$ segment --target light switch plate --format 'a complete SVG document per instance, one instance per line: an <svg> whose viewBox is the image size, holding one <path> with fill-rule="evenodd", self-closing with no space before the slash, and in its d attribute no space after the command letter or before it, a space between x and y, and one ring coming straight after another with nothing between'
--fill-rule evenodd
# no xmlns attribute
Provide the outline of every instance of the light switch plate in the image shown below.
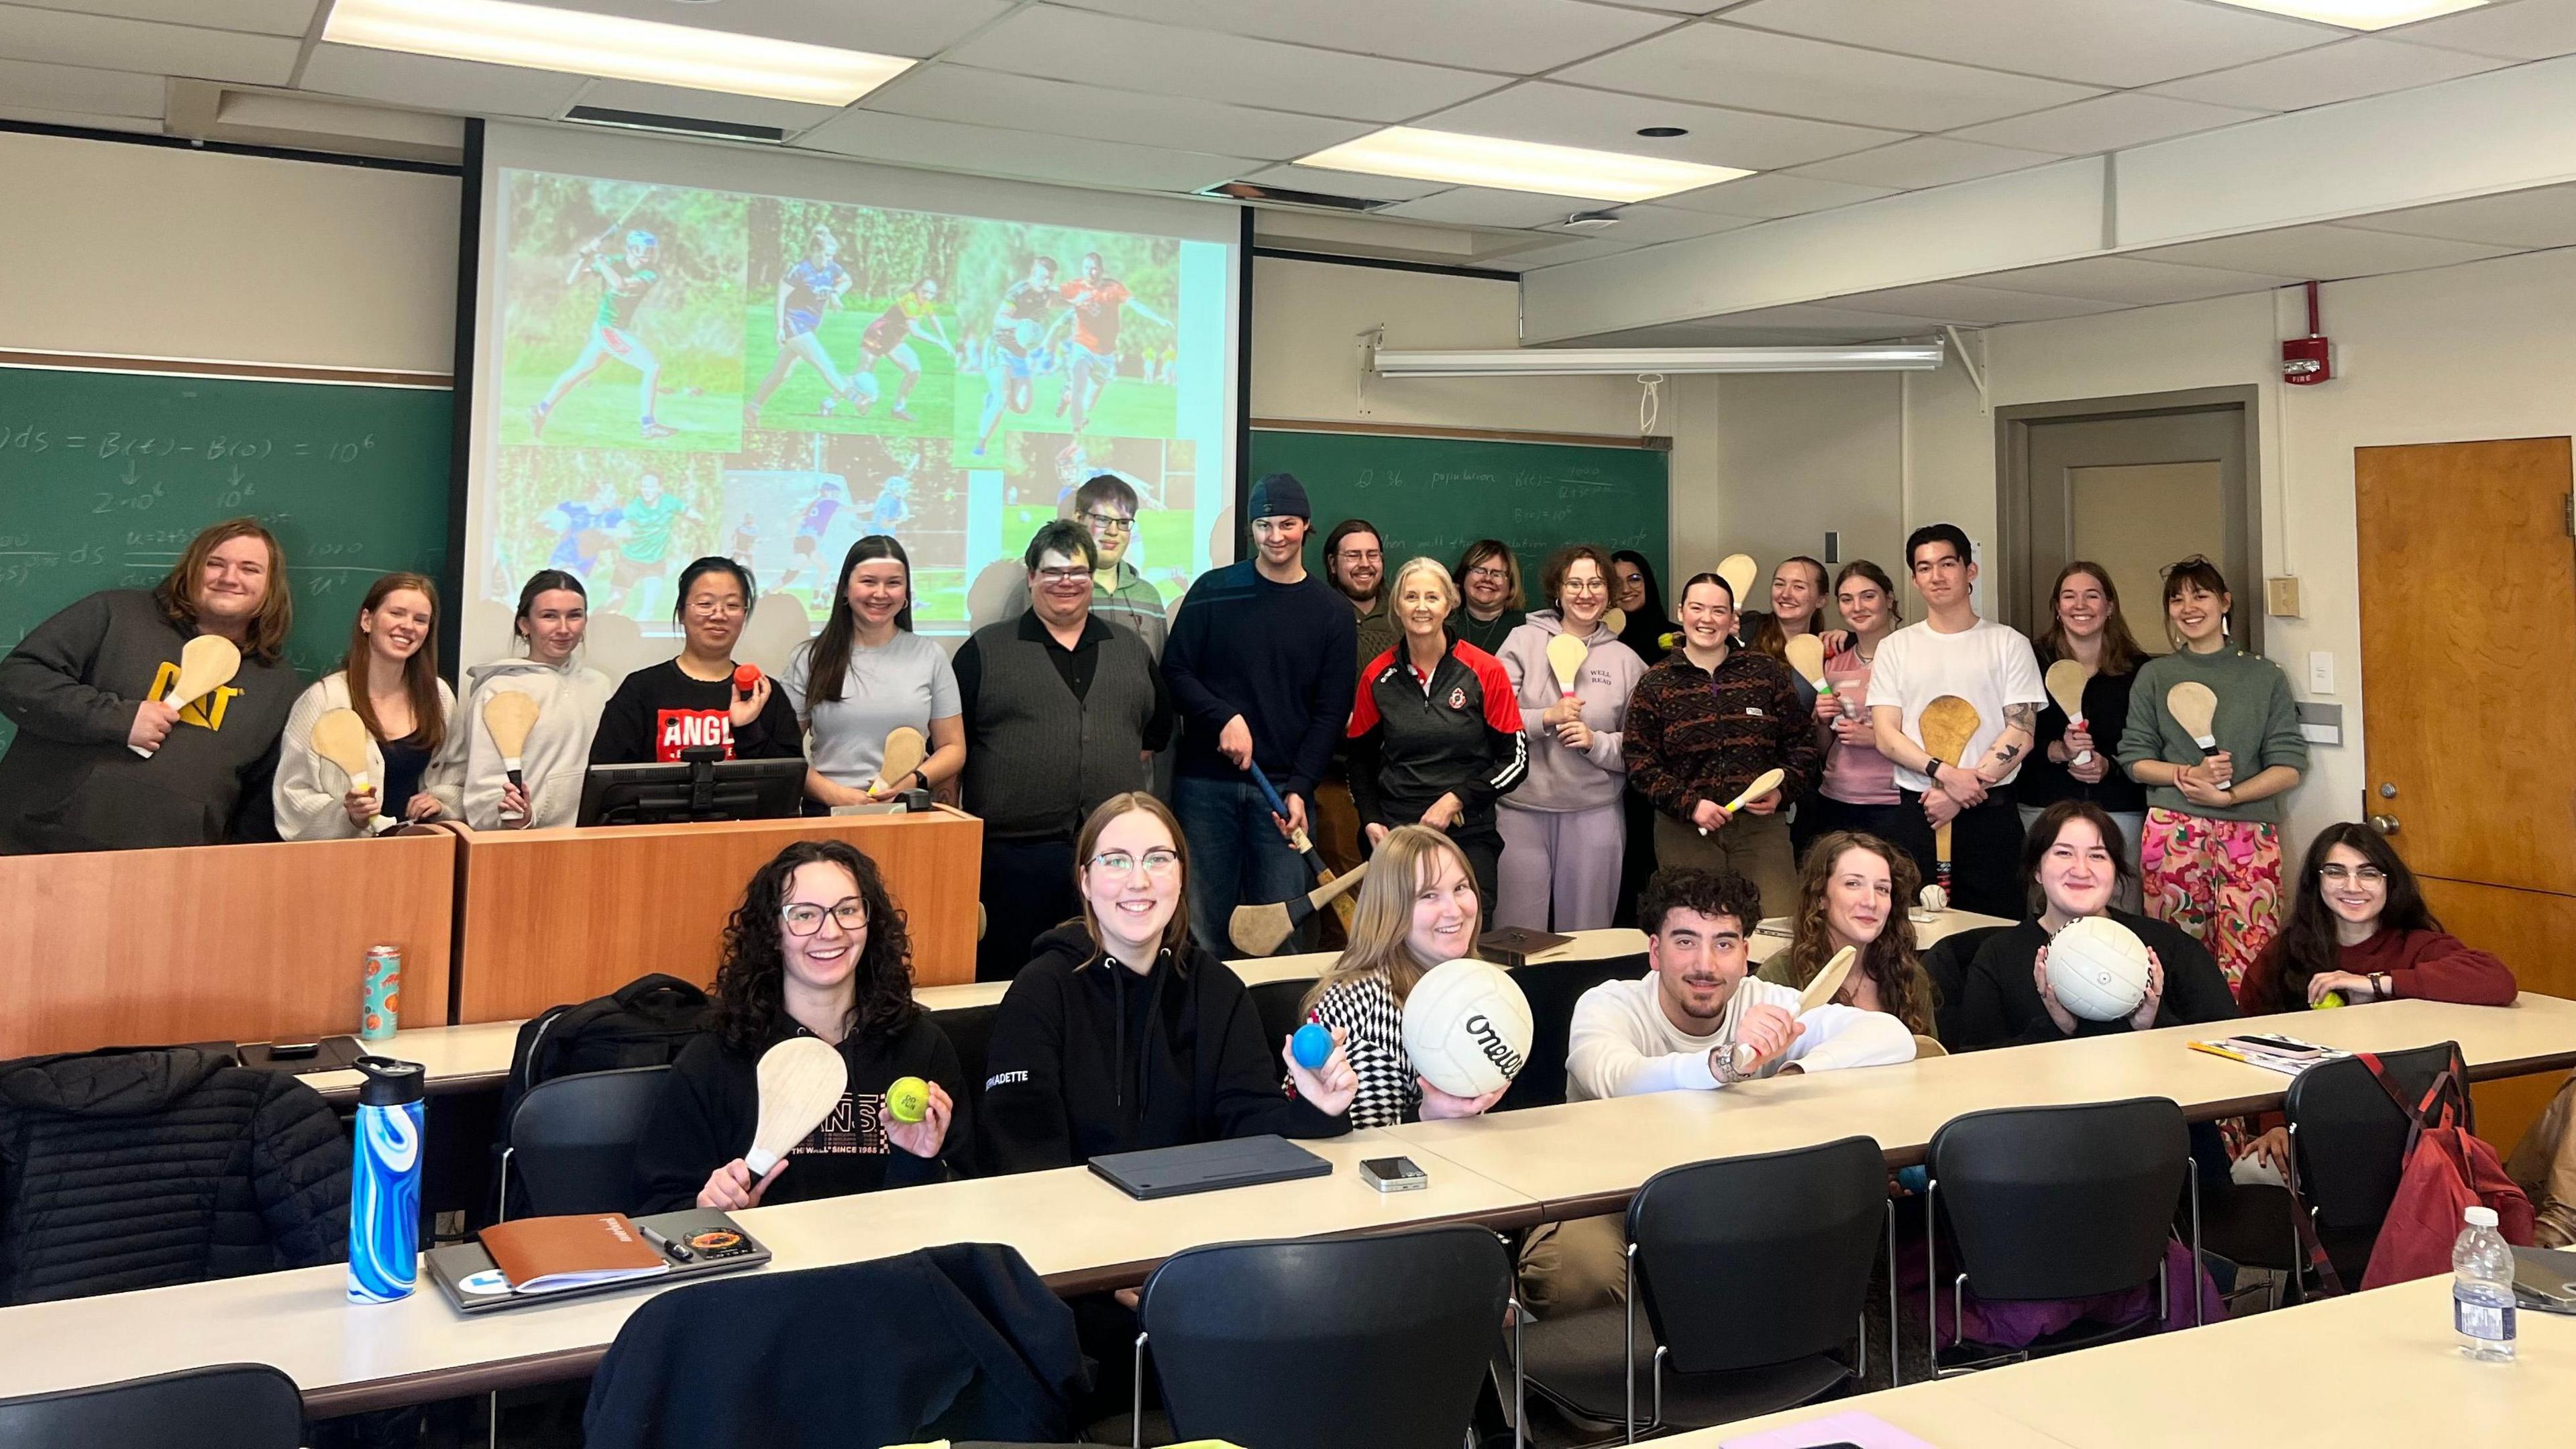
<svg viewBox="0 0 2576 1449"><path fill-rule="evenodd" d="M2330 651L2311 651L2308 656L2308 669L2307 686L2309 694L2330 696L2335 693L2334 657Z"/></svg>

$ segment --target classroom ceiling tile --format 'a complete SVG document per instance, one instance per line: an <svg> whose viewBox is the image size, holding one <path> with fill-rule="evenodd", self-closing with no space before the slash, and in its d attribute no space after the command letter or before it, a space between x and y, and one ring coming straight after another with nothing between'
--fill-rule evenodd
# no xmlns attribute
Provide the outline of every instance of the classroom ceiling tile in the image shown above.
<svg viewBox="0 0 2576 1449"><path fill-rule="evenodd" d="M1563 0L1300 0L1294 5L1246 3L1242 0L1066 0L1077 8L1121 14L1132 18L1405 60L1517 74L1538 72L1605 51L1674 25L1676 17Z"/></svg>
<svg viewBox="0 0 2576 1449"><path fill-rule="evenodd" d="M1998 290L1960 283L1936 282L1842 296L1832 299L1836 305L1921 318L1958 325L1985 326L2066 318L2120 310L2122 303Z"/></svg>
<svg viewBox="0 0 2576 1449"><path fill-rule="evenodd" d="M1020 11L942 57L959 64L1045 77L1077 75L1106 88L1199 99L1307 114L1392 122L1465 99L1500 84L1496 76L1333 52L1267 40L1176 28L1041 4ZM1032 124L1048 124L1052 118L1030 117Z"/></svg>
<svg viewBox="0 0 2576 1449"><path fill-rule="evenodd" d="M1906 190L1946 184L2023 169L2064 159L2055 154L1931 136L1915 138L1872 150L1798 168L1801 176Z"/></svg>
<svg viewBox="0 0 2576 1449"><path fill-rule="evenodd" d="M1901 139L1897 132L1647 98L1534 81L1485 96L1413 122L1422 127L1757 170L1793 166ZM1640 128L1670 125L1687 128L1687 136L1653 140L1636 135Z"/></svg>
<svg viewBox="0 0 2576 1449"><path fill-rule="evenodd" d="M995 118L1044 119L1045 129L1096 139L1157 147L1181 138L1203 152L1278 160L1304 155L1372 132L1373 124L1224 105L1212 101L1111 90L1056 80L934 62L867 97L865 109L983 125Z"/></svg>
<svg viewBox="0 0 2576 1449"><path fill-rule="evenodd" d="M2432 45L2496 57L2525 60L2550 58L2576 52L2576 0L2516 0L2507 4L2491 4L2384 32L2385 37L2413 44Z"/></svg>
<svg viewBox="0 0 2576 1449"><path fill-rule="evenodd" d="M1480 260L1477 265L1493 269L1525 273L1545 267L1590 260L1636 250L1642 243L1609 240L1605 238L1584 238Z"/></svg>
<svg viewBox="0 0 2576 1449"><path fill-rule="evenodd" d="M796 142L797 146L861 158L968 173L1137 190L1186 192L1242 175L1256 164L1242 159L1073 137L1054 132L1013 131L903 115L852 110L809 131Z"/></svg>
<svg viewBox="0 0 2576 1449"><path fill-rule="evenodd" d="M1695 346L1804 345L1865 342L1925 337L1937 332L1937 324L1922 318L1810 304L1796 304L1726 314L1593 337L1569 344L1584 346Z"/></svg>
<svg viewBox="0 0 2576 1449"><path fill-rule="evenodd" d="M839 107L618 79L598 79L577 95L574 104L651 114L722 121L737 124L777 127L791 135L840 113Z"/></svg>
<svg viewBox="0 0 2576 1449"><path fill-rule="evenodd" d="M385 102L462 115L558 116L580 94L588 78L574 75L325 43L316 46L299 83L303 90Z"/></svg>
<svg viewBox="0 0 2576 1449"><path fill-rule="evenodd" d="M2549 248L2576 244L2576 186L2562 185L2521 190L2345 219L2339 225L2369 230L2461 240L2515 248Z"/></svg>
<svg viewBox="0 0 2576 1449"><path fill-rule="evenodd" d="M2099 93L2089 87L1874 51L1718 23L1682 27L1560 72L1552 78L1606 89L1908 131L1940 131L2071 102Z"/></svg>
<svg viewBox="0 0 2576 1449"><path fill-rule="evenodd" d="M66 10L228 30L301 37L309 28L320 0L29 0L35 8Z"/></svg>
<svg viewBox="0 0 2576 1449"><path fill-rule="evenodd" d="M1937 3L1890 3L1886 0L1755 0L1725 13L1726 22L2063 80L2116 87L2142 86L2325 43L2348 33L2337 29L2199 0L1946 0Z"/></svg>
<svg viewBox="0 0 2576 1449"><path fill-rule="evenodd" d="M2304 278L2289 275L2245 273L2116 255L2087 257L2065 262L1965 278L1980 287L2139 305L2152 305L2257 291L2291 284Z"/></svg>
<svg viewBox="0 0 2576 1449"><path fill-rule="evenodd" d="M16 105L10 93L0 90L0 120L40 125L111 131L130 134L157 135L164 131L164 122L160 115L145 117L108 115Z"/></svg>
<svg viewBox="0 0 2576 1449"><path fill-rule="evenodd" d="M1656 244L1718 233L1758 224L1757 219L1666 207L1654 204L1634 204L1617 209L1618 225L1596 233L1567 233L1615 240L1629 245Z"/></svg>
<svg viewBox="0 0 2576 1449"><path fill-rule="evenodd" d="M1895 188L1860 185L1774 171L1656 199L1658 205L1747 217L1777 218L1837 208L1894 194Z"/></svg>
<svg viewBox="0 0 2576 1449"><path fill-rule="evenodd" d="M2258 118L2265 113L2135 92L2123 92L1953 132L1956 139L2076 155L2093 155Z"/></svg>
<svg viewBox="0 0 2576 1449"><path fill-rule="evenodd" d="M0 60L0 102L15 107L129 117L159 117L164 114L166 82L162 77L134 73Z"/></svg>
<svg viewBox="0 0 2576 1449"><path fill-rule="evenodd" d="M1011 9L1011 0L799 0L738 0L720 5L701 0L525 0L557 8L712 29L918 59L939 53Z"/></svg>
<svg viewBox="0 0 2576 1449"><path fill-rule="evenodd" d="M94 68L253 84L284 85L292 73L301 43L293 38L156 23L119 17L0 4L0 57Z"/></svg>
<svg viewBox="0 0 2576 1449"><path fill-rule="evenodd" d="M2227 105L2290 111L2429 84L2497 68L2507 62L2496 58L2371 37L2358 38L2154 87L2157 94Z"/></svg>
<svg viewBox="0 0 2576 1449"><path fill-rule="evenodd" d="M2326 281L2443 266L2510 254L2513 247L2324 224L2315 224L2162 247L2129 254L2152 259L2256 273L2275 273Z"/></svg>
<svg viewBox="0 0 2576 1449"><path fill-rule="evenodd" d="M1385 208L1376 215L1439 224L1502 228L1533 228L1560 224L1570 215L1604 208L1602 201L1475 187L1458 187L1424 199L1403 202Z"/></svg>
<svg viewBox="0 0 2576 1449"><path fill-rule="evenodd" d="M1322 195L1367 200L1397 201L1415 199L1451 189L1451 183L1372 175L1291 164L1265 167L1238 178L1267 186L1310 192Z"/></svg>

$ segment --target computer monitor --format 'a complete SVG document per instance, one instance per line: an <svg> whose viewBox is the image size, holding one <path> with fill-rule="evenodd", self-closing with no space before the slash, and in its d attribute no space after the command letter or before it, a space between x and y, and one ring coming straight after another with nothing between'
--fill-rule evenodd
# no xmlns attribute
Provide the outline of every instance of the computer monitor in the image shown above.
<svg viewBox="0 0 2576 1449"><path fill-rule="evenodd" d="M684 750L681 762L590 766L586 774L576 823L581 826L655 824L795 817L799 814L807 763L801 758L724 760L715 746Z"/></svg>

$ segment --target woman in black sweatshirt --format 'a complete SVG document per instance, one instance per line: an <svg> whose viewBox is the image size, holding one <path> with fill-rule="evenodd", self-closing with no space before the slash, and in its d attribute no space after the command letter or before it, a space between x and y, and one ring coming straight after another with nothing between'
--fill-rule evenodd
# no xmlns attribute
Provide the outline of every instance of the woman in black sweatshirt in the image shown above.
<svg viewBox="0 0 2576 1449"><path fill-rule="evenodd" d="M684 1049L670 1073L636 1156L640 1212L660 1212L695 1206L730 1210L938 1181L961 1169L972 1138L958 1057L942 1031L912 999L908 931L873 862L845 841L808 839L787 846L754 877L726 929L710 1030ZM795 1036L814 1036L836 1047L848 1067L848 1086L839 1106L757 1179L745 1164L759 1113L757 1062L769 1047ZM927 1083L928 1110L920 1123L897 1122L886 1110L886 1089L903 1076Z"/></svg>
<svg viewBox="0 0 2576 1449"><path fill-rule="evenodd" d="M1323 1137L1344 1133L1357 1081L1339 1045L1323 1066L1311 1071L1295 1063L1284 1042L1265 1042L1249 992L1230 968L1191 938L1185 911L1187 855L1172 812L1152 795L1134 791L1107 799L1086 821L1075 851L1084 916L1039 937L1032 962L1014 979L993 1020L982 1109L982 1166L995 1173L1077 1166L1100 1154L1270 1133L1290 1137ZM1296 1091L1284 1095L1279 1086L1282 1061Z"/></svg>
<svg viewBox="0 0 2576 1449"><path fill-rule="evenodd" d="M747 694L736 687L734 655L757 592L749 570L729 557L706 557L693 561L681 574L674 617L683 630L684 646L676 659L628 673L603 709L588 758L592 764L676 763L688 747L720 746L724 759L803 758L803 735L789 698L765 676L758 677Z"/></svg>

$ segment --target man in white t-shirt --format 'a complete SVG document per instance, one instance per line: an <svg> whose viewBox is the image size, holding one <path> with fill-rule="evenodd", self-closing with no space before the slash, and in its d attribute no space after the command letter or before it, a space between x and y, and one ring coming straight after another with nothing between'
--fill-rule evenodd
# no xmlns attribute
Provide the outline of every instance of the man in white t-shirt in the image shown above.
<svg viewBox="0 0 2576 1449"><path fill-rule="evenodd" d="M1689 868L1664 868L1652 875L1639 901L1639 925L1648 932L1648 974L1601 983L1583 995L1572 1015L1567 1070L1567 1099L1577 1102L1679 1090L1714 1090L1759 1078L1911 1061L1917 1048L1909 1030L1893 1016L1832 1003L1798 1015L1799 991L1753 977L1749 935L1762 916L1761 892L1743 877ZM1616 1300L1624 1292L1624 1218L1612 1214L1551 1225L1532 1232L1522 1254L1523 1301L1543 1318Z"/></svg>
<svg viewBox="0 0 2576 1449"><path fill-rule="evenodd" d="M2022 830L2011 787L2032 744L2036 718L2047 697L2031 643L2020 632L1976 616L1971 590L1979 572L1966 535L1953 524L1934 524L1916 530L1908 540L1908 565L1915 587L1927 604L1927 618L1890 634L1871 661L1870 712L1877 748L1891 763L1904 806L1888 820L1891 837L1914 857L1928 879L1938 876L1934 832L1945 823L1951 830L1949 905L2015 920L2030 914L2018 883ZM1979 725L1958 759L1935 760L1921 743L1921 718L1927 705L1944 696L1957 696L1975 709Z"/></svg>

